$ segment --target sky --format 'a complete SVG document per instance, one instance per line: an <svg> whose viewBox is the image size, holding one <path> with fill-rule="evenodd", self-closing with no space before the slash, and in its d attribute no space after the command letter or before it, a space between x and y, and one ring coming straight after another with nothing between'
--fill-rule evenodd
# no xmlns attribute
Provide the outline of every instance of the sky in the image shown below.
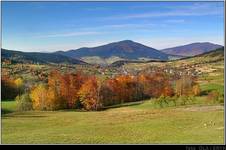
<svg viewBox="0 0 226 150"><path fill-rule="evenodd" d="M10 50L31 51L51 52L61 50L65 51L82 47L93 47L118 41L125 40L132 40L157 49L162 49L197 42L209 42L224 45L224 2L2 2L2 47Z"/></svg>

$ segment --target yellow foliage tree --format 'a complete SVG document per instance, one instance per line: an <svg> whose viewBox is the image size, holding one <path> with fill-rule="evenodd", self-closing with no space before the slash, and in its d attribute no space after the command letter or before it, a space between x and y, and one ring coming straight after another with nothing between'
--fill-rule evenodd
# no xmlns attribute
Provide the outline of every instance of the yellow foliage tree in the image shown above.
<svg viewBox="0 0 226 150"><path fill-rule="evenodd" d="M49 87L48 89L46 103L48 111L49 110L56 110L62 108L64 108L66 103L64 101L58 94L54 88Z"/></svg>
<svg viewBox="0 0 226 150"><path fill-rule="evenodd" d="M22 94L22 90L23 82L22 78L18 78L14 80L14 84L15 84L19 94L20 96Z"/></svg>
<svg viewBox="0 0 226 150"><path fill-rule="evenodd" d="M23 84L23 80L21 78L17 78L14 82L17 87L21 87Z"/></svg>
<svg viewBox="0 0 226 150"><path fill-rule="evenodd" d="M32 90L30 96L32 100L33 108L35 110L47 110L47 94L48 90L46 88L43 84L40 84Z"/></svg>

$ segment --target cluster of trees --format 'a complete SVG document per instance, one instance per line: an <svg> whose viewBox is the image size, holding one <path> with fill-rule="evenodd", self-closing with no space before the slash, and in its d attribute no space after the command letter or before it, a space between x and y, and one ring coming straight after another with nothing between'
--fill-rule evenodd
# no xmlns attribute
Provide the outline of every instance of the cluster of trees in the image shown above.
<svg viewBox="0 0 226 150"><path fill-rule="evenodd" d="M53 71L48 75L48 79L47 83L40 83L34 86L30 89L25 91L23 95L21 90L19 90L23 84L21 79L15 79L13 87L17 88L18 95L16 99L18 103L24 110L28 110L32 109L37 110L50 110L67 109L82 108L86 110L99 110L106 106L127 102L138 101L150 98L167 97L171 97L175 95L179 96L186 95L200 95L200 90L199 85L196 83L194 78L188 76L184 76L180 79L176 81L171 81L167 74L159 72L153 73L142 73L135 75L120 75L113 78L108 78L104 79L91 75L87 75L81 72L73 73L68 73L62 74L58 71Z"/></svg>
<svg viewBox="0 0 226 150"><path fill-rule="evenodd" d="M172 96L174 93L174 91L171 83L166 75L162 73L156 73L154 74L139 74L135 76L129 75L122 75L105 81L102 85L100 89L101 96L100 98L102 103L106 106L121 103L128 102L137 101L153 97L158 97L162 95L165 96Z"/></svg>
<svg viewBox="0 0 226 150"><path fill-rule="evenodd" d="M86 75L83 74L79 72L75 74L65 73L67 74L60 74L60 72L56 71L52 71L49 75L47 84L39 84L33 87L30 92L30 96L32 100L33 104L33 109L38 110L48 110L67 109L71 109L80 107L79 94L78 94L80 89L86 80Z"/></svg>

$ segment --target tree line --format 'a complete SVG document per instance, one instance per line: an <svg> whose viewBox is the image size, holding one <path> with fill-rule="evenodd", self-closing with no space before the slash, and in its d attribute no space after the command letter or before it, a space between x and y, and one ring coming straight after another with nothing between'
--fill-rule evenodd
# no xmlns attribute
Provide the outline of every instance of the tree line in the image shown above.
<svg viewBox="0 0 226 150"><path fill-rule="evenodd" d="M195 78L190 76L184 75L180 79L173 81L167 74L162 72L148 73L140 73L136 75L119 75L115 77L111 78L106 78L104 79L97 76L84 74L84 73L80 71L76 73L65 73L63 74L56 70L49 72L47 83L40 83L33 86L27 90L19 90L22 86L23 82L21 78L13 80L8 78L2 78L2 83L4 83L3 89L4 93L4 98L11 94L8 98L17 95L16 99L22 110L28 110L32 109L37 110L48 110L71 109L100 110L104 107L122 103L129 102L139 101L151 98L166 97L178 96L187 95L200 95L200 89L198 84ZM17 91L13 96L9 91ZM7 88L9 87L15 87L13 88Z"/></svg>

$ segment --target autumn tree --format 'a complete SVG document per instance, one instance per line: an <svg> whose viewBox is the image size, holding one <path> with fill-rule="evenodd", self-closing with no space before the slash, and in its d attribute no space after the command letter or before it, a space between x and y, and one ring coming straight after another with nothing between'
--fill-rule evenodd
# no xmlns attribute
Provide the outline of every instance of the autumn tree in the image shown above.
<svg viewBox="0 0 226 150"><path fill-rule="evenodd" d="M174 95L174 91L172 87L173 86L170 86L168 82L167 82L165 86L166 86L163 90L163 91L162 95L166 97L168 97L166 96L170 97Z"/></svg>
<svg viewBox="0 0 226 150"><path fill-rule="evenodd" d="M20 96L23 92L23 79L22 78L18 78L14 80L15 85Z"/></svg>
<svg viewBox="0 0 226 150"><path fill-rule="evenodd" d="M56 110L66 108L66 103L59 95L56 90L52 87L48 87L47 93L47 97L46 102L45 104L48 106L46 106L48 110Z"/></svg>
<svg viewBox="0 0 226 150"><path fill-rule="evenodd" d="M89 78L82 86L79 91L79 96L82 104L86 110L98 110L102 107L102 103L100 101L99 92L101 91L98 91L100 84L99 86L97 78L93 76L94 77L89 77Z"/></svg>
<svg viewBox="0 0 226 150"><path fill-rule="evenodd" d="M52 71L51 71L48 77L48 83L46 86L42 85L39 85L33 89L32 89L31 93L31 97L34 104L34 109L39 110L55 110L65 108L75 108L76 106L76 102L79 102L79 97L78 92L82 85L83 85L85 76L84 76L79 72L75 74L69 73L64 74L62 75L59 71L55 70L54 70Z"/></svg>
<svg viewBox="0 0 226 150"><path fill-rule="evenodd" d="M117 87L116 88L116 92L118 96L118 97L121 101L123 104L123 102L127 102L139 100L139 99L141 96L141 91L140 82L139 84L137 76L129 75L122 75L115 78Z"/></svg>
<svg viewBox="0 0 226 150"><path fill-rule="evenodd" d="M67 102L67 107L70 108L75 108L76 104L79 100L79 96L78 94L79 90L84 82L85 78L81 72L77 72L79 73L73 74L69 73L62 75L60 83L61 83L60 89L62 98L66 100Z"/></svg>
<svg viewBox="0 0 226 150"><path fill-rule="evenodd" d="M143 85L144 94L148 96L149 97L160 97L161 95L166 96L172 96L174 92L173 91L172 86L169 80L165 74L157 72L158 73L148 74L141 75L141 81L140 81Z"/></svg>
<svg viewBox="0 0 226 150"><path fill-rule="evenodd" d="M53 72L52 70L48 76L48 95L47 93L48 108L52 110L56 110L61 108L65 108L65 105L66 103L62 97L61 92L62 83L61 82L62 76L59 71L55 70L53 70Z"/></svg>
<svg viewBox="0 0 226 150"><path fill-rule="evenodd" d="M30 95L32 102L34 111L35 110L48 110L47 97L47 95L48 91L45 85L41 84L37 85L39 86L34 87L31 91Z"/></svg>

